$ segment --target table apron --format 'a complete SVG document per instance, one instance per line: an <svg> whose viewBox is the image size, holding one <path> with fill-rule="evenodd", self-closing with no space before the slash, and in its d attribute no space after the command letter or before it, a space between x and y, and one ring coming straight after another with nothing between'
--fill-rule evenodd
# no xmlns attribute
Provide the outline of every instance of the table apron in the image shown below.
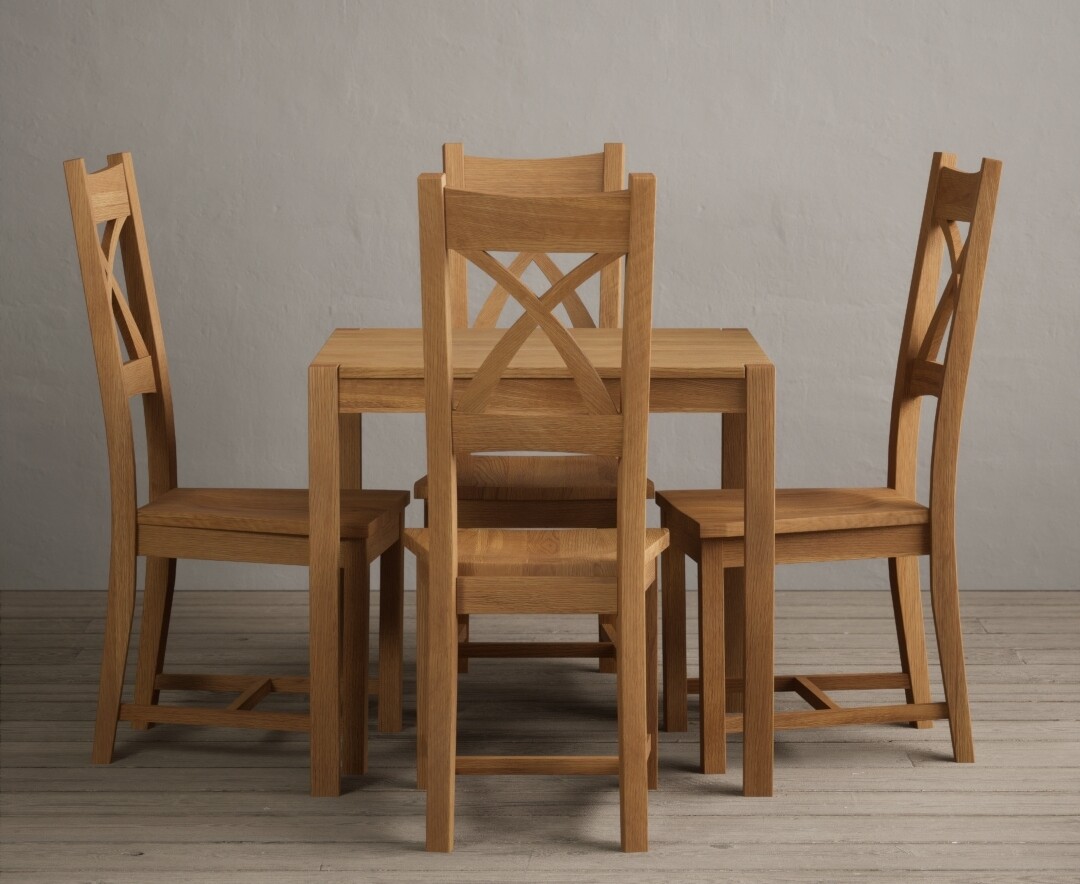
<svg viewBox="0 0 1080 884"><path fill-rule="evenodd" d="M746 409L746 382L744 378L652 378L650 388L650 411L654 413L744 413ZM340 378L339 383L339 413L422 413L425 409L423 380L416 378ZM548 398L553 409L565 406L566 413L583 413L574 383L571 379L524 379L504 378L490 404L489 412L517 410L527 402L534 409L539 398ZM619 381L611 380L604 383L615 398L619 393ZM455 396L469 384L469 379L455 380Z"/></svg>

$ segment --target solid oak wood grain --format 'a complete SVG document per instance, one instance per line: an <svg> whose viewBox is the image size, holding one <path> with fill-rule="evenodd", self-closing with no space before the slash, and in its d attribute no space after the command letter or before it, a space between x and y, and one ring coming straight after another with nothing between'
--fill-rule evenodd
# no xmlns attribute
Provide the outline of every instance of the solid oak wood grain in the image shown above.
<svg viewBox="0 0 1080 884"><path fill-rule="evenodd" d="M565 456L507 456L490 455L458 459L458 486L459 510L463 500L488 501L614 501L616 497L617 465L613 459L575 455ZM414 498L425 499L427 495L427 480L425 476L414 486ZM651 480L647 488L648 497L655 496ZM558 486L559 481L566 482L565 487Z"/></svg>
<svg viewBox="0 0 1080 884"><path fill-rule="evenodd" d="M198 528L223 531L240 531L303 536L307 534L309 522L309 505L307 489L174 488L139 509L138 520L140 525ZM409 502L408 492L344 489L341 496L341 531L343 537L357 538L366 537L376 529L383 517L392 520Z"/></svg>
<svg viewBox="0 0 1080 884"><path fill-rule="evenodd" d="M614 577L618 553L618 529L541 529L528 531L512 529L458 529L458 572L463 576L549 576ZM432 533L430 529L405 529L405 546L416 555L427 558L430 549ZM666 548L668 535L666 529L645 529L643 538L645 559L653 560Z"/></svg>
<svg viewBox="0 0 1080 884"><path fill-rule="evenodd" d="M445 196L448 229L453 231L448 247L460 252L474 250L573 253L604 253L625 252L629 239L626 207L629 200L624 190L610 194L539 197L520 197L448 189ZM555 240L549 234L554 228L560 232Z"/></svg>
<svg viewBox="0 0 1080 884"><path fill-rule="evenodd" d="M774 530L776 534L929 524L930 519L929 508L888 488L823 488L793 489L783 488L776 491ZM701 539L742 537L744 533L743 514L743 494L741 490L707 490L663 491L664 502L675 508L695 526Z"/></svg>
<svg viewBox="0 0 1080 884"><path fill-rule="evenodd" d="M650 358L650 397L660 381L669 380L686 390L693 385L687 381L744 380L746 365L769 364L768 356L746 328L655 328L652 336ZM320 350L311 364L339 366L343 400L347 402L349 381L369 378L381 381L423 379L423 346L421 329L336 328ZM571 378L571 372L563 366L553 345L540 330L534 331L507 367L504 378L536 379ZM567 329L601 377L617 380L621 377L622 331L616 328ZM471 379L499 340L505 329L460 329L453 331L454 378ZM408 387L404 385L388 399L385 411L414 411L422 407L423 387L417 387L421 400L413 400ZM745 392L742 409L736 405L733 410L745 410Z"/></svg>

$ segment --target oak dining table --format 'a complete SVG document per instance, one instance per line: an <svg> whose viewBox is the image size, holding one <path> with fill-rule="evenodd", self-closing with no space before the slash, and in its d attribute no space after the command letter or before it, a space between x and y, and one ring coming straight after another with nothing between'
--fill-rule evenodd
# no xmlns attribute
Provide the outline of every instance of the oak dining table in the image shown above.
<svg viewBox="0 0 1080 884"><path fill-rule="evenodd" d="M734 619L725 630L738 638L739 654L728 665L727 676L741 677L744 744L743 794L771 796L773 776L773 686L775 377L772 363L748 330L733 328L654 328L652 337L650 411L658 413L717 413L723 415L723 441L716 459L724 486L745 489L745 568L725 574L725 590ZM362 444L360 414L425 412L422 331L418 328L338 328L330 335L308 369L310 536L309 602L310 626L311 794L330 797L341 793L342 725L341 702L341 604L338 571L341 488L361 487ZM523 396L557 397L563 388L573 397L573 382L563 360L545 335L535 331L517 354L500 384L499 399L508 410ZM610 390L617 391L621 361L621 330L617 328L582 328L569 330ZM462 328L454 331L453 349L455 384L468 382L505 329ZM664 666L686 669L686 659L664 659ZM399 671L381 679L383 686L402 677ZM665 609L664 616L685 617L685 612Z"/></svg>

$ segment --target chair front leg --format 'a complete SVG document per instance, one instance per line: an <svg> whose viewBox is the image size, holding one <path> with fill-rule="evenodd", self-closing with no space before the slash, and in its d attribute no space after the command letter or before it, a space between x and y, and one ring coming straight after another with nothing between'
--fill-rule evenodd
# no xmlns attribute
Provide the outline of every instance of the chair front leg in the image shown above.
<svg viewBox="0 0 1080 884"><path fill-rule="evenodd" d="M658 602L657 581L654 577L646 592L645 601L646 609L646 670L647 706L646 711L650 744L650 750L648 766L648 785L650 790L658 789L659 769L658 725L659 713L658 680Z"/></svg>
<svg viewBox="0 0 1080 884"><path fill-rule="evenodd" d="M664 729L669 732L682 732L687 730L688 724L686 621L685 553L673 536L669 547L661 555L663 617L662 622L663 638L662 645ZM661 509L661 525L667 527L666 509Z"/></svg>
<svg viewBox="0 0 1080 884"><path fill-rule="evenodd" d="M745 570L741 568L724 569L723 582L724 608L724 653L727 678L740 682L744 679L745 641L744 623L745 619ZM741 688L729 691L726 696L726 710L734 713L744 712L744 694Z"/></svg>
<svg viewBox="0 0 1080 884"><path fill-rule="evenodd" d="M351 775L361 775L367 773L368 757L367 723L368 719L368 682L367 678L369 651L370 570L366 549L361 542L350 542L343 545L342 592L343 602L341 651L342 655L343 739L342 760L342 772ZM380 709L383 700L380 693Z"/></svg>
<svg viewBox="0 0 1080 884"><path fill-rule="evenodd" d="M721 541L701 541L698 599L699 607L700 766L703 774L717 774L726 772L726 668L724 640L725 631L723 551Z"/></svg>
<svg viewBox="0 0 1080 884"><path fill-rule="evenodd" d="M136 705L157 705L160 693L156 687L156 679L163 672L176 572L176 559L155 557L146 557L145 580L134 698ZM132 728L136 730L147 730L154 725L150 722L132 722Z"/></svg>
<svg viewBox="0 0 1080 884"><path fill-rule="evenodd" d="M398 540L380 556L379 654L378 665L378 729L384 733L395 733L403 730L403 652L404 630L404 546L401 538L404 530L404 512L401 513L398 525Z"/></svg>

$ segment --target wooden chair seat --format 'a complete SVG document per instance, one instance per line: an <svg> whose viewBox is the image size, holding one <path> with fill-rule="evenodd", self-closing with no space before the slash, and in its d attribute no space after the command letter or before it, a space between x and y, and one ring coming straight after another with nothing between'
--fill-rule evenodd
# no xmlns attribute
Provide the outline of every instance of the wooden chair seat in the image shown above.
<svg viewBox="0 0 1080 884"><path fill-rule="evenodd" d="M930 520L929 508L893 489L885 488L797 488L776 490L775 533L783 534L928 524ZM741 489L662 491L657 502L687 519L694 527L699 539L736 538L744 536L743 493Z"/></svg>
<svg viewBox="0 0 1080 884"><path fill-rule="evenodd" d="M138 509L138 525L305 536L309 532L308 489L218 488L174 488ZM410 500L406 491L342 490L341 534L343 538L366 538L386 519L396 520Z"/></svg>
<svg viewBox="0 0 1080 884"><path fill-rule="evenodd" d="M497 529L463 529L458 531L458 567L460 576L553 576L615 578L617 559L617 529L554 529L532 530ZM430 529L405 529L405 546L422 561L426 561L429 549ZM647 529L645 533L645 562L653 562L668 545L667 529Z"/></svg>
<svg viewBox="0 0 1080 884"><path fill-rule="evenodd" d="M458 460L458 500L522 501L615 500L617 487L617 463L613 458L586 455L556 456L464 456ZM414 484L414 498L427 500L428 480L426 475ZM655 498L655 485L650 479L647 483L647 498Z"/></svg>

